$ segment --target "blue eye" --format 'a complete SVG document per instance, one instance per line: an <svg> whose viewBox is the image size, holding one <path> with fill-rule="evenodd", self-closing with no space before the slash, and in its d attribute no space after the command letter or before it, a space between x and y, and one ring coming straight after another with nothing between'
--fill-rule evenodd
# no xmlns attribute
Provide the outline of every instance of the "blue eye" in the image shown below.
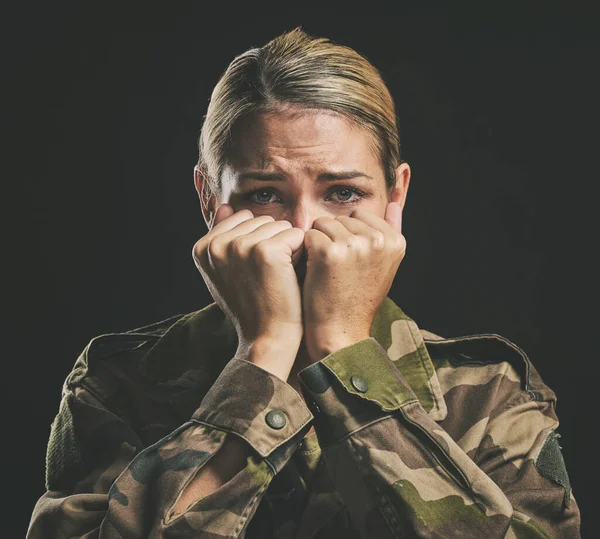
<svg viewBox="0 0 600 539"><path fill-rule="evenodd" d="M354 187L348 186L339 186L331 189L330 194L338 192L339 193L348 192L357 196L356 198L347 200L334 201L335 204L345 205L346 204L354 204L361 201L367 194ZM268 188L259 188L261 189L256 189L242 195L244 199L249 201L258 205L271 205L270 198L266 197L261 200L254 199L253 196L256 195L274 194L272 189ZM325 200L330 200L329 198Z"/></svg>

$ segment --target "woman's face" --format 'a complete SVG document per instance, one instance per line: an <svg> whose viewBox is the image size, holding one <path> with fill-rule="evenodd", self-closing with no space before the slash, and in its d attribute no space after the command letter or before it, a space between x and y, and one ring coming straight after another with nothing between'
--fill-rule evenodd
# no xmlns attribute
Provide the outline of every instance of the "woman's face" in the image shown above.
<svg viewBox="0 0 600 539"><path fill-rule="evenodd" d="M236 212L247 207L255 216L270 215L276 220L287 220L295 227L308 231L317 217L350 215L355 208L363 208L383 218L388 201L398 202L403 209L410 177L410 168L405 162L398 167L395 188L388 196L383 167L374 151L370 134L342 117L328 112L306 110L299 113L282 112L270 114L257 114L239 121L232 134L234 145L222 177L222 188L220 200L211 199L208 209L202 208L208 227L219 204L229 203ZM196 170L196 187L200 195L203 180Z"/></svg>

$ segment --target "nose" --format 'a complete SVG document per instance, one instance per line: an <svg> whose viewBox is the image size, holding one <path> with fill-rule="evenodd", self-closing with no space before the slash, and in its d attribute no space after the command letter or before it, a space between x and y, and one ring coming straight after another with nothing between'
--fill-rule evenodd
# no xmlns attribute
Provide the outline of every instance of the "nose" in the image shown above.
<svg viewBox="0 0 600 539"><path fill-rule="evenodd" d="M289 212L283 218L289 221L293 227L302 229L305 232L311 229L315 220L321 216L330 216L334 217L334 215L328 212L320 205L311 205L302 203L297 205L289 210Z"/></svg>

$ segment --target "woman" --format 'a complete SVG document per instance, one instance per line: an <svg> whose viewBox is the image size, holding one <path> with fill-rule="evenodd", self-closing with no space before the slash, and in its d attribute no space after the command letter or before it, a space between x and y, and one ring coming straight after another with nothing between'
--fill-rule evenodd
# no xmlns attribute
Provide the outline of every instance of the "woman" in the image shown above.
<svg viewBox="0 0 600 539"><path fill-rule="evenodd" d="M579 537L579 514L557 440L556 398L518 347L494 333L446 339L419 328L387 295L406 250L401 221L410 179L410 166L402 161L393 99L376 69L359 53L296 29L235 58L213 91L202 130L194 179L209 232L193 246L193 259L215 301L201 310L122 333L95 337L84 350L64 385L62 405L52 428L47 457L47 490L34 509L27 537L305 537L309 538L360 537Z"/></svg>

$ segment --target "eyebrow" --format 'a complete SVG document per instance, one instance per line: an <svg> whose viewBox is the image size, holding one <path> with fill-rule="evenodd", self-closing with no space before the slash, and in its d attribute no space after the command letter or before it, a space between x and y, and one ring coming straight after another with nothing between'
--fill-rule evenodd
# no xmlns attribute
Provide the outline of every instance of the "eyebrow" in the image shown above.
<svg viewBox="0 0 600 539"><path fill-rule="evenodd" d="M362 172L355 170L350 171L330 172L321 172L317 177L317 182L327 182L341 180L346 180L360 177L364 177L370 180L373 180L373 178ZM250 171L241 173L238 176L238 180L241 182L248 180L267 181L286 181L286 175L281 173L271 172Z"/></svg>

